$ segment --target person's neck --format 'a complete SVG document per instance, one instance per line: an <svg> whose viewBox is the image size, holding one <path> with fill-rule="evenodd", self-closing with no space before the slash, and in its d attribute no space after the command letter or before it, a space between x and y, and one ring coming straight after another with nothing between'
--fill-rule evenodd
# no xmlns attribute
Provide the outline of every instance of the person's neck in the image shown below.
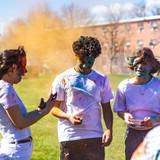
<svg viewBox="0 0 160 160"><path fill-rule="evenodd" d="M6 82L11 83L9 84L13 85L12 79L7 75L9 74L5 74L1 79Z"/></svg>
<svg viewBox="0 0 160 160"><path fill-rule="evenodd" d="M134 84L141 85L148 83L152 78L152 76L147 77L149 78L138 77L134 77L132 80L133 85Z"/></svg>
<svg viewBox="0 0 160 160"><path fill-rule="evenodd" d="M91 73L92 69L90 68L86 68L82 67L82 65L78 63L74 66L75 71L80 73L83 74L87 74Z"/></svg>

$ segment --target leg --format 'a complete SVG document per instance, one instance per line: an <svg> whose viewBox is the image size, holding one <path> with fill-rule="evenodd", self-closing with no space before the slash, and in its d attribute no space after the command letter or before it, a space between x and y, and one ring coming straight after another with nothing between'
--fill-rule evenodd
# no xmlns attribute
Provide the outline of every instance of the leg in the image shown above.
<svg viewBox="0 0 160 160"><path fill-rule="evenodd" d="M83 144L85 149L84 150L84 155L83 159L86 160L104 160L105 155L104 151L104 147L102 145L102 138L90 138L92 139L87 139Z"/></svg>
<svg viewBox="0 0 160 160"><path fill-rule="evenodd" d="M60 160L70 160L69 157L69 150L67 142L61 142L60 145Z"/></svg>
<svg viewBox="0 0 160 160"><path fill-rule="evenodd" d="M126 132L125 147L125 152L126 160L130 160L133 153L138 146L143 140L148 131L149 130L145 131L136 130L129 128L128 128Z"/></svg>
<svg viewBox="0 0 160 160"><path fill-rule="evenodd" d="M60 145L60 149L61 151L60 156L60 160L82 160L83 158L82 159L83 153L83 148L81 146L81 140L74 140L76 141L71 141L61 142Z"/></svg>
<svg viewBox="0 0 160 160"><path fill-rule="evenodd" d="M85 139L77 140L73 141L61 142L60 147L61 151L60 160L104 160L104 147L102 147L102 139L100 138L92 138L90 139Z"/></svg>

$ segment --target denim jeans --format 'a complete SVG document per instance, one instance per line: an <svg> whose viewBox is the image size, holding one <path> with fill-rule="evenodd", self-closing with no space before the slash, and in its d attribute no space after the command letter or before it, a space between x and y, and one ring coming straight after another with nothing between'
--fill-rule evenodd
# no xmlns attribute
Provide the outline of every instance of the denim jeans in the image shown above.
<svg viewBox="0 0 160 160"><path fill-rule="evenodd" d="M104 160L105 155L104 151L104 147L102 145L102 138L92 138L88 139L85 139L70 141L61 142L60 145L61 154L60 156L60 160Z"/></svg>

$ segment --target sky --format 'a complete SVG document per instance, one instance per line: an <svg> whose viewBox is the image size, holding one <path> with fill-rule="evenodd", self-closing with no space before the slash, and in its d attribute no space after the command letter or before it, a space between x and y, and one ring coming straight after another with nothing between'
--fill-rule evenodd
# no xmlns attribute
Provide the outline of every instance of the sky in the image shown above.
<svg viewBox="0 0 160 160"><path fill-rule="evenodd" d="M139 4L143 2L145 2L148 7L155 5L159 5L160 7L160 0L0 0L0 33L4 30L8 23L19 18L23 18L27 16L32 9L39 3L43 3L48 5L51 9L57 12L59 12L62 7L70 4L73 3L81 7L83 7L88 8L91 13L96 16L99 17L99 20L103 20L103 16L106 11L106 6L111 5L115 8L115 12L116 11L118 7L123 7L124 9L128 9L132 7L135 4Z"/></svg>

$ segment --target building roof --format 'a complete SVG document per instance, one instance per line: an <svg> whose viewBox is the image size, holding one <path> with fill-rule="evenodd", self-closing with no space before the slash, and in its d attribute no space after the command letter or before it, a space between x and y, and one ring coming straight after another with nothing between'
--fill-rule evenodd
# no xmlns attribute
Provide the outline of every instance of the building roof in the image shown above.
<svg viewBox="0 0 160 160"><path fill-rule="evenodd" d="M127 23L125 24L130 23L134 23L148 21L160 20L160 15L156 15L158 16L152 16L144 17L140 17L131 19L121 20L118 21L118 20L114 22L106 22L94 24L90 24L86 26L79 26L83 28L83 27L87 28L85 27L95 27L106 26L111 25L115 23L123 24Z"/></svg>

